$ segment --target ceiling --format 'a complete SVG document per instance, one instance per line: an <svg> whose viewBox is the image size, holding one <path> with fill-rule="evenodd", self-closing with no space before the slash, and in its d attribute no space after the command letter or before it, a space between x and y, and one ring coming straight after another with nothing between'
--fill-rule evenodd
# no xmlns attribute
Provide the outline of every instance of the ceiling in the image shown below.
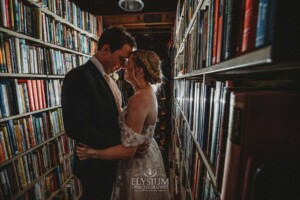
<svg viewBox="0 0 300 200"><path fill-rule="evenodd" d="M144 7L141 11L132 13L124 11L119 7L118 2L120 0L74 0L75 3L82 9L90 12L95 15L99 15L103 16L103 21L104 27L115 26L122 26L128 30L136 39L137 43L139 49L146 49L155 51L161 58L165 58L167 55L167 47L171 37L171 30L174 25L176 12L177 0L142 0L144 4Z"/></svg>
<svg viewBox="0 0 300 200"><path fill-rule="evenodd" d="M129 12L123 11L118 5L118 0L74 0L74 1L81 9L86 10L90 12L95 15L113 15L128 14L132 14ZM135 12L135 13L139 13L160 12L175 12L176 10L177 0L142 0L144 4L144 8L139 12Z"/></svg>

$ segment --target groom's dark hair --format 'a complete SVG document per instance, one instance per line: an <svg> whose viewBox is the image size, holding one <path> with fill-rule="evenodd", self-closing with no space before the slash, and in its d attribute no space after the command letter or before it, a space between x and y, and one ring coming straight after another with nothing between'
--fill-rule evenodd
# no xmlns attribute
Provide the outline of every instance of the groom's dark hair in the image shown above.
<svg viewBox="0 0 300 200"><path fill-rule="evenodd" d="M130 33L126 31L123 27L111 27L113 28L106 29L101 35L98 41L98 50L100 50L103 46L104 44L108 44L110 48L110 51L113 52L123 47L123 45L128 44L130 47L135 48L136 48L136 42L135 40Z"/></svg>

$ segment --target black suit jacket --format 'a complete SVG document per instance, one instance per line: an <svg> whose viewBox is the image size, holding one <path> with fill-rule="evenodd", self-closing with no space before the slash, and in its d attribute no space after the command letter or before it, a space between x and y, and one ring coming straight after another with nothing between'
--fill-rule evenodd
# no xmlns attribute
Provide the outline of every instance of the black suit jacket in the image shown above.
<svg viewBox="0 0 300 200"><path fill-rule="evenodd" d="M71 70L65 77L62 88L62 107L65 129L68 136L76 140L76 143L80 142L89 146L100 149L101 148L106 148L120 144L120 130L118 126L118 111L113 94L103 76L94 64L90 60L87 63ZM76 176L83 180L93 183L98 183L105 185L109 185L113 183L115 179L116 167L117 161L105 161L97 159L92 159L80 161L74 151L74 167L73 171Z"/></svg>

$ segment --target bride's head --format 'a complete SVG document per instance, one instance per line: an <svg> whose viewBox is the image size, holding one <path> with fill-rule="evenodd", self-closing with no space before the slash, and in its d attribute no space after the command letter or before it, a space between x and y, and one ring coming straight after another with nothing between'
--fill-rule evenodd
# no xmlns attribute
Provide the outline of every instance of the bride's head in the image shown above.
<svg viewBox="0 0 300 200"><path fill-rule="evenodd" d="M141 88L143 88L145 84L154 84L161 83L162 81L162 75L160 67L161 63L161 62L158 56L155 52L147 50L135 50L131 55L125 67L125 74L124 78L134 86L138 86Z"/></svg>

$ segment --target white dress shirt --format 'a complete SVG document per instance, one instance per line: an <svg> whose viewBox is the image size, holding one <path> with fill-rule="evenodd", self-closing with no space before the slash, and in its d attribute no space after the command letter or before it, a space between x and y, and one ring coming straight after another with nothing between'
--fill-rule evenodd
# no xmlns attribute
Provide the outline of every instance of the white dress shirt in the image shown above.
<svg viewBox="0 0 300 200"><path fill-rule="evenodd" d="M103 66L94 55L90 59L93 63L98 69L105 79L110 87L111 90L114 96L116 103L117 107L120 113L122 110L122 96L121 92L118 87L114 80L105 72Z"/></svg>

